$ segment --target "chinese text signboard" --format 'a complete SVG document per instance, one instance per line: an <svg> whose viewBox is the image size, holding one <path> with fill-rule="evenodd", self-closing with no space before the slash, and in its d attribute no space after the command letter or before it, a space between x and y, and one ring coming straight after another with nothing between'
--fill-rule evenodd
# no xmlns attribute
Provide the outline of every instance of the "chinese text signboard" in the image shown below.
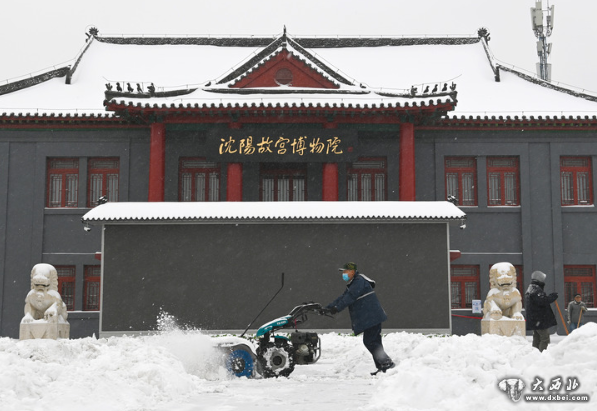
<svg viewBox="0 0 597 411"><path fill-rule="evenodd" d="M351 161L356 158L357 131L320 130L294 131L266 131L244 130L213 131L208 138L208 151L210 159L225 162L328 162Z"/></svg>

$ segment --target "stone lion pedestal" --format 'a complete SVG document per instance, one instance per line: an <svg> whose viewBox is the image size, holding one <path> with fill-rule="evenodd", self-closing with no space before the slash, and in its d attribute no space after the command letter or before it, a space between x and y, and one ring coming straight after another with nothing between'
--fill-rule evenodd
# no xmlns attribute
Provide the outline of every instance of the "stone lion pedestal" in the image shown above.
<svg viewBox="0 0 597 411"><path fill-rule="evenodd" d="M516 320L508 318L502 318L498 320L486 319L481 319L481 334L493 334L505 336L526 336L526 329L525 320Z"/></svg>
<svg viewBox="0 0 597 411"><path fill-rule="evenodd" d="M25 300L25 315L21 321L20 326L20 339L56 339L61 338L68 339L70 335L70 325L67 320L67 308L58 292L58 278L56 269L52 266L48 264L38 264L33 267L31 274L31 290L28 294Z"/></svg>
<svg viewBox="0 0 597 411"><path fill-rule="evenodd" d="M490 290L485 301L483 309L484 316L481 322L481 334L494 334L506 336L526 336L526 331L525 320L521 312L522 308L522 298L520 293L516 287L516 281L517 277L516 270L512 264L508 263L497 263L492 266L489 273L490 285Z"/></svg>
<svg viewBox="0 0 597 411"><path fill-rule="evenodd" d="M20 333L19 335L21 340L30 339L68 339L70 334L70 324L68 323L61 324L55 323L50 323L45 320L38 320L31 323L20 323Z"/></svg>

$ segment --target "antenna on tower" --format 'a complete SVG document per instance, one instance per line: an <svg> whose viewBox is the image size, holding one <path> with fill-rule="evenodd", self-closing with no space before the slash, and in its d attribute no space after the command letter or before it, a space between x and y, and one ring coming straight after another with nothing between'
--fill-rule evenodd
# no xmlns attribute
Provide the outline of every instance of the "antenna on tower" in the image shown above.
<svg viewBox="0 0 597 411"><path fill-rule="evenodd" d="M549 7L549 0L547 0L547 8L543 10L542 0L536 0L535 7L531 8L532 25L534 33L538 40L537 43L537 51L539 58L539 63L537 63L537 73L540 78L547 81L551 81L551 64L547 63L547 59L551 52L552 43L547 43L547 37L551 36L553 30L554 10L554 6Z"/></svg>

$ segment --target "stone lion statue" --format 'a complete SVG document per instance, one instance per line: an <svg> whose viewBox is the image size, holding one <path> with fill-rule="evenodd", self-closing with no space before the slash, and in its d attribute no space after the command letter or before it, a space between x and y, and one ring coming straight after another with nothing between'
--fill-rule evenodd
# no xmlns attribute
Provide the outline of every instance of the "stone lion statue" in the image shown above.
<svg viewBox="0 0 597 411"><path fill-rule="evenodd" d="M490 290L484 303L483 311L485 319L499 320L505 317L517 320L525 320L521 312L522 308L522 298L520 292L516 287L517 281L517 275L515 267L509 263L497 263L492 266L489 273L490 286Z"/></svg>
<svg viewBox="0 0 597 411"><path fill-rule="evenodd" d="M20 323L24 324L31 323L37 320L45 320L51 323L66 323L68 315L67 308L62 299L58 291L58 277L56 268L49 264L41 263L34 266L31 272L31 290L26 296L24 309L25 315Z"/></svg>

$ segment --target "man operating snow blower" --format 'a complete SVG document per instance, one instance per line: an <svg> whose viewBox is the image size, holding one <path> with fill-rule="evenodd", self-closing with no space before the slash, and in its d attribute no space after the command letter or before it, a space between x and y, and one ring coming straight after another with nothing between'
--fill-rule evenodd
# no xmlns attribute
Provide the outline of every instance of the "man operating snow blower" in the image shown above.
<svg viewBox="0 0 597 411"><path fill-rule="evenodd" d="M394 363L384 350L382 343L381 330L381 323L386 320L387 316L380 303L374 291L375 281L358 272L355 262L349 262L339 269L342 273L343 280L348 283L344 293L326 307L330 314L335 314L348 307L353 330L356 335L363 333L363 343L372 355L377 371L370 374L374 375L381 371L385 373L387 370L395 367Z"/></svg>

